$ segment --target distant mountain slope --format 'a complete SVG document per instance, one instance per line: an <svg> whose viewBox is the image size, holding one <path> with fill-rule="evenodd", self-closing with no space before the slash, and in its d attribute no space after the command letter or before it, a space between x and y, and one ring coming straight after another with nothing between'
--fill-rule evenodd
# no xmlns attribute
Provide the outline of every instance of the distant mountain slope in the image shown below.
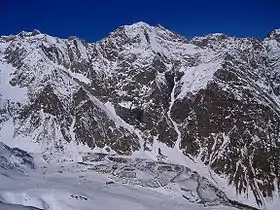
<svg viewBox="0 0 280 210"><path fill-rule="evenodd" d="M11 148L0 142L0 168L11 171L15 172L16 171L23 172L27 169L34 168L35 166L33 162L33 158L26 152L17 148Z"/></svg>
<svg viewBox="0 0 280 210"><path fill-rule="evenodd" d="M91 148L102 148L115 151L120 154L130 155L138 151L161 151L163 145L173 149L176 154L184 154L186 159L201 163L220 176L229 179L229 183L236 185L236 192L249 198L253 195L258 205L264 205L267 199L279 193L279 160L280 156L279 141L280 111L279 107L280 81L280 30L274 30L263 40L252 38L243 38L229 37L223 34L214 34L189 40L160 26L154 27L142 22L127 26L121 26L97 43L88 43L76 37L61 39L42 34L36 30L32 32L23 32L17 35L1 36L0 42L0 139L10 146L18 146L33 152L41 152L51 157L53 153L67 151L67 146L75 144L84 144Z"/></svg>

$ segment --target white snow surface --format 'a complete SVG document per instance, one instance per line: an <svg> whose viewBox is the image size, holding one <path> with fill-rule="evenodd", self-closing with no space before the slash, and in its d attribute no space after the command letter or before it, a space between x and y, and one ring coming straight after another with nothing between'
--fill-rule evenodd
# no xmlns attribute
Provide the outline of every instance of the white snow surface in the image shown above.
<svg viewBox="0 0 280 210"><path fill-rule="evenodd" d="M27 97L27 88L21 88L14 86L10 85L9 83L12 78L12 76L11 76L15 69L9 64L3 63L0 57L0 99L4 101L5 100L16 102L23 102Z"/></svg>
<svg viewBox="0 0 280 210"><path fill-rule="evenodd" d="M80 73L71 73L71 76L77 79L82 82L87 83L85 84L90 84L91 82L89 79L82 74Z"/></svg>
<svg viewBox="0 0 280 210"><path fill-rule="evenodd" d="M112 181L106 174L99 174L88 170L82 165L77 164L77 162L60 162L47 164L37 155L36 162L38 166L36 170L30 170L28 174L22 174L6 171L0 168L0 209L11 210L39 209L58 210L71 210L75 209L86 210L98 209L99 210L117 209L154 210L168 210L172 209L176 210L187 209L193 210L212 209L225 209L229 210L234 208L217 206L207 208L200 204L190 202L175 193L174 188L166 189L162 188L157 190L151 188L147 188L128 185L124 185L116 183L109 185L105 183Z"/></svg>
<svg viewBox="0 0 280 210"><path fill-rule="evenodd" d="M217 61L210 61L207 63L203 63L199 65L194 67L190 67L183 71L185 72L185 73L181 80L183 84L182 89L179 95L178 94L178 98L184 98L185 95L190 92L196 92L200 90L205 88L209 81L213 76L216 71L220 68L221 64L219 60L215 60Z"/></svg>

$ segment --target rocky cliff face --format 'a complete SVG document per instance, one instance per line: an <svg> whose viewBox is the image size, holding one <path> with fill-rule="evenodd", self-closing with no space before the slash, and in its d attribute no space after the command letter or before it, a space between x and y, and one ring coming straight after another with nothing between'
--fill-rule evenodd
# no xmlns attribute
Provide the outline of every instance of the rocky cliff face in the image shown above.
<svg viewBox="0 0 280 210"><path fill-rule="evenodd" d="M68 142L87 145L91 148L98 147L128 155L139 150L148 152L153 150L156 142L160 142L191 159L200 161L221 176L228 178L230 183L236 186L237 193L248 195L252 192L259 206L264 204L266 198L272 197L279 189L279 172L280 160L279 137L280 115L280 30L273 30L265 40L229 37L223 34L211 34L205 37L199 37L189 40L160 26L154 27L142 22L120 27L97 43L88 43L76 37L61 39L42 34L38 31L24 32L14 36L1 36L0 41L0 106L1 140L7 143L12 141L31 142L27 145L39 145L41 153L51 153L64 150Z"/></svg>

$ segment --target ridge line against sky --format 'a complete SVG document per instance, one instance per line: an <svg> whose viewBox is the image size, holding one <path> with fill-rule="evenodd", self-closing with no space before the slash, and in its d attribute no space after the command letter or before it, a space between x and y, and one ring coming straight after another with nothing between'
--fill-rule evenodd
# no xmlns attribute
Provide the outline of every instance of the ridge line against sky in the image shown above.
<svg viewBox="0 0 280 210"><path fill-rule="evenodd" d="M1 0L0 15L1 20L0 35L18 34L21 31L31 31L36 28L43 33L62 38L67 38L70 36L76 36L90 42L98 41L106 36L118 27L122 25L129 25L139 21L143 21L151 25L155 25L159 24L172 31L189 38L196 36L203 36L212 33L223 33L230 36L243 37L251 37L264 38L270 30L280 27L280 1L274 0L242 0L229 1L215 0L209 1L205 0L197 1L176 0L168 1L152 1L144 0L140 1L116 0L99 1L81 0L77 1L73 0L64 1L54 0L42 1L28 0L24 1L20 0Z"/></svg>

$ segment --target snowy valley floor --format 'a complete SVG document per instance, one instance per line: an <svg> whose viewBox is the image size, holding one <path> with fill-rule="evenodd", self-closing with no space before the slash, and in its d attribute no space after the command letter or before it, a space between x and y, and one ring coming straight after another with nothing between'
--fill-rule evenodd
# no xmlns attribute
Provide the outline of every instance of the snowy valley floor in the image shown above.
<svg viewBox="0 0 280 210"><path fill-rule="evenodd" d="M47 163L41 160L35 164L38 166L34 169L26 169L26 174L0 168L0 210L34 209L55 210L111 210L115 209L124 210L178 210L183 209L194 210L211 209L228 210L237 208L224 205L205 205L205 199L202 203L192 189L197 185L193 180L188 178L188 182L180 182L190 176L190 173L179 167L179 165L170 165L141 160L129 160L133 162L125 162L125 159L111 159L112 161L99 156L94 156L90 158L85 158L89 163L67 162ZM200 184L204 184L201 194L207 200L212 202L216 195L211 187L207 186L203 180ZM172 177L172 173L173 169L178 171L182 170L180 176L176 176L178 183L174 182L165 182L163 177ZM132 182L128 180L138 180L134 178L126 179L136 171L141 180ZM157 183L163 186L150 187ZM151 180L160 180L162 181L151 182ZM114 174L109 171L114 168ZM191 171L191 176L196 176Z"/></svg>

